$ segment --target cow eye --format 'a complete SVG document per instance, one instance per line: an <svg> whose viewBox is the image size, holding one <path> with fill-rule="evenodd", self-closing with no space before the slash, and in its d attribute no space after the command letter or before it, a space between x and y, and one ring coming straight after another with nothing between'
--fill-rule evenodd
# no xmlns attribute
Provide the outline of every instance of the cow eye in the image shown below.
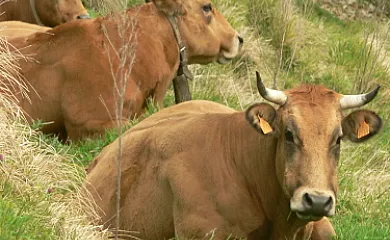
<svg viewBox="0 0 390 240"><path fill-rule="evenodd" d="M208 5L205 5L202 7L203 11L207 13L212 11L212 7L211 4L206 4Z"/></svg>
<svg viewBox="0 0 390 240"><path fill-rule="evenodd" d="M286 129L285 136L287 142L293 143L294 141L293 133L290 131Z"/></svg>
<svg viewBox="0 0 390 240"><path fill-rule="evenodd" d="M340 145L341 141L341 138L343 137L338 137L336 143L336 145Z"/></svg>

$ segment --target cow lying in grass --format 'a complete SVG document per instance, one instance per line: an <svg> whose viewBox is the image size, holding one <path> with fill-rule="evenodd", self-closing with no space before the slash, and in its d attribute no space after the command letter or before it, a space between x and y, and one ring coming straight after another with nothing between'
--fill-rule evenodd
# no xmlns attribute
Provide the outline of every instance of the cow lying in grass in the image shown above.
<svg viewBox="0 0 390 240"><path fill-rule="evenodd" d="M120 229L138 232L141 239L170 239L176 235L180 239L237 239L241 238L256 239L310 239L330 239L335 233L327 218L335 214L338 187L337 174L341 139L347 139L357 143L367 140L380 130L382 120L376 113L366 110L357 110L344 117L342 110L364 106L376 96L378 89L364 95L342 95L319 85L305 85L283 92L265 88L258 74L258 88L262 97L278 105L277 109L266 103L254 104L245 111L237 111L214 102L198 100L182 103L165 109L149 117L125 133L122 138L120 205ZM117 160L119 145L119 139L103 149L89 168L85 185L99 209L102 224L106 227L115 227L117 180Z"/></svg>
<svg viewBox="0 0 390 240"><path fill-rule="evenodd" d="M87 11L80 0L14 0L10 1L3 1L0 5L0 21L8 21L13 20L53 27L63 23L68 22L75 19L81 19L90 18Z"/></svg>
<svg viewBox="0 0 390 240"><path fill-rule="evenodd" d="M178 44L172 26L165 15L175 13L182 13L177 18L180 24L181 37L185 43L189 64L196 63L206 64L213 62L225 63L237 56L243 41L238 34L209 0L184 0L178 2L174 0L157 1L132 8L125 12L125 21L119 14L93 19L68 22L43 33L36 33L28 37L13 38L9 41L32 61L19 60L21 74L26 80L31 89L26 99L20 92L16 92L21 107L30 121L39 120L52 123L43 126L42 132L58 134L62 138L75 140L94 135L104 133L106 129L116 126L116 120L127 123L128 119L142 114L148 100L152 98L161 107L166 92L176 74L180 61ZM123 114L118 116L118 91L123 90ZM126 77L127 81L120 82ZM117 85L115 89L114 78Z"/></svg>

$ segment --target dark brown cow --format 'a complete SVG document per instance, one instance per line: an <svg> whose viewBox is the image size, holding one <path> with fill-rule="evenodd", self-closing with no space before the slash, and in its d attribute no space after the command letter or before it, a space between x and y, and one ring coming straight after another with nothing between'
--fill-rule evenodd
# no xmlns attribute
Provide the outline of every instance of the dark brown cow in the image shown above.
<svg viewBox="0 0 390 240"><path fill-rule="evenodd" d="M39 119L45 122L54 122L43 127L43 132L60 134L64 138L77 139L95 134L103 133L105 129L116 126L116 118L127 123L128 119L142 114L149 98L153 98L161 107L166 92L176 73L179 63L179 48L172 28L165 15L160 11L173 12L187 12L179 18L181 35L186 45L189 64L217 62L225 63L238 55L243 40L209 0L185 0L182 5L176 5L167 0L158 2L159 10L153 2L127 10L126 15L134 25L133 29L129 27L126 31L125 39L135 39L136 43L129 41L135 48L135 62L125 88L123 118L116 117L116 102L113 75L123 76L130 70L131 56L122 61L116 55L123 44L123 39L119 35L119 17L112 15L91 20L75 21L63 24L44 33L37 33L27 38L14 38L9 41L24 54L34 60L30 61L20 60L21 73L32 87L28 99L18 95L22 108L33 121Z"/></svg>
<svg viewBox="0 0 390 240"><path fill-rule="evenodd" d="M66 22L76 19L81 19L90 18L87 11L82 4L81 0L12 0L10 1L1 1L3 2L0 6L0 21L8 21L13 20L53 27Z"/></svg>
<svg viewBox="0 0 390 240"><path fill-rule="evenodd" d="M366 110L357 110L344 117L341 110L361 106L371 101L377 93L377 89L370 93L362 95L342 95L319 85L306 85L283 92L265 88L259 78L258 87L261 95L266 99L279 105L278 110L266 103L255 104L245 111L239 112L217 103L201 100L185 102L163 110L149 117L125 133L122 138L121 197L120 229L138 232L141 239L168 239L176 235L181 239L233 239L237 238L290 240L295 239L305 239L313 233L312 239L330 239L335 232L326 217L335 215L337 189L337 170L341 139L348 139L354 142L361 142L376 134L381 126L381 120L376 113ZM100 209L101 223L108 227L114 227L117 185L117 161L119 139L106 147L90 166L85 185Z"/></svg>

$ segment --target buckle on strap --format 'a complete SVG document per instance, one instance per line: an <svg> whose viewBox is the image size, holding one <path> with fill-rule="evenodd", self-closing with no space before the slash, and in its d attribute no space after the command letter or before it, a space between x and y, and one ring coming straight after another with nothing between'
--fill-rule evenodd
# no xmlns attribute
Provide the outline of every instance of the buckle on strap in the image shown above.
<svg viewBox="0 0 390 240"><path fill-rule="evenodd" d="M187 79L193 80L194 77L188 68L188 63L187 65L188 59L186 53L186 47L182 40L178 24L175 16L166 16L170 23L174 32L178 45L179 48L180 58L179 66L177 71L177 75L185 75Z"/></svg>

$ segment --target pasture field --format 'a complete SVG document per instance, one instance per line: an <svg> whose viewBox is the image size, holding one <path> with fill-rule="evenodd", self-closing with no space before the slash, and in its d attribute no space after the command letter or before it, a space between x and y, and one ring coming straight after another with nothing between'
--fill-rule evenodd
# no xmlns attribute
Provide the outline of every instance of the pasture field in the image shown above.
<svg viewBox="0 0 390 240"><path fill-rule="evenodd" d="M267 86L282 90L304 83L323 84L341 93L355 94L371 90L378 84L382 86L378 97L365 108L378 111L384 122L382 132L367 142L357 145L347 142L342 142L342 151L339 167L339 189L337 213L331 220L335 227L339 239L384 240L390 239L390 55L390 16L383 16L358 19L343 19L321 7L321 1L305 0L213 0L215 4L241 34L245 41L242 55L227 65L212 64L204 66L196 65L190 66L195 78L190 84L194 99L206 99L222 103L238 110L243 110L252 103L262 101L255 86L255 70L259 70ZM54 138L35 131L42 123L38 122L31 128L25 124L19 110L1 95L0 101L8 107L0 109L0 239L106 239L106 233L89 224L88 219L92 214L91 205L83 201L78 193L85 175L84 168L104 147L118 137L117 130L109 131L103 138L64 145ZM0 40L0 62L3 67L0 72L3 76L12 74L15 70L14 61L21 56L9 54L12 47ZM174 90L170 89L165 98L166 107L174 104ZM157 108L150 104L147 115L157 112ZM130 4L141 4L142 0L132 0ZM91 10L92 16L98 16L100 12ZM369 0L358 0L359 5ZM137 120L133 120L131 125L137 124ZM379 0L371 2L378 4Z"/></svg>

